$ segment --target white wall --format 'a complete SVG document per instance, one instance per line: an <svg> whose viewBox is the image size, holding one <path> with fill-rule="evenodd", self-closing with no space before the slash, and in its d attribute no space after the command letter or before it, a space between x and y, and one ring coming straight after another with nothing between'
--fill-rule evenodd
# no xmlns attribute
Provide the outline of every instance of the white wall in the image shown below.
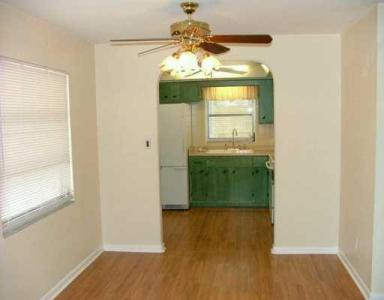
<svg viewBox="0 0 384 300"><path fill-rule="evenodd" d="M225 59L242 59L266 63L273 72L275 89L276 189L277 202L275 232L275 247L336 247L338 243L338 230L340 171L340 41L338 35L287 35L274 37L272 47L233 47L230 53L225 55ZM158 245L161 241L157 130L157 117L159 62L167 55L167 51L138 58L137 52L146 48L137 46L120 47L101 44L96 46L96 74L101 195L104 243L113 244ZM152 139L153 144L150 150L144 150L144 142L147 137Z"/></svg>
<svg viewBox="0 0 384 300"><path fill-rule="evenodd" d="M371 13L347 29L342 35L342 122L341 189L340 222L340 249L345 255L357 271L366 285L370 288L371 280L374 198L375 154L376 141L377 59L377 12L374 8Z"/></svg>
<svg viewBox="0 0 384 300"><path fill-rule="evenodd" d="M101 236L97 148L96 123L95 87L94 76L94 51L93 46L78 39L58 28L0 3L0 55L22 60L68 72L70 77L70 97L75 191L75 203L56 212L6 239L0 238L0 299L4 300L9 299L15 300L38 299L54 286L61 279L87 256L101 245Z"/></svg>

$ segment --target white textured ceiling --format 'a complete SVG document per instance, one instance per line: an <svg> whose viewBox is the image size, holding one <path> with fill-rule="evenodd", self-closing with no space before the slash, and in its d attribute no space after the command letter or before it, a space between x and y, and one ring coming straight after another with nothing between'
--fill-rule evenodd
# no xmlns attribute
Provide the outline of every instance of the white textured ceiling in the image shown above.
<svg viewBox="0 0 384 300"><path fill-rule="evenodd" d="M381 0L199 0L200 7L194 17L198 20L208 21L214 34L238 34L267 33L272 34L313 33L338 33L348 24L360 18L376 3ZM169 24L186 18L179 6L182 1L176 0L5 0L8 4L15 6L55 24L59 25L94 43L105 42L111 39L120 38L169 37Z"/></svg>

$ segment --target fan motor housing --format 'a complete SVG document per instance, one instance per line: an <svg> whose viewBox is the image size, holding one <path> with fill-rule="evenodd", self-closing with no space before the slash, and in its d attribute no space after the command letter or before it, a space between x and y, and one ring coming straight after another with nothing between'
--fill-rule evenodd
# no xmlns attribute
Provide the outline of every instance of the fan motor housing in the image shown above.
<svg viewBox="0 0 384 300"><path fill-rule="evenodd" d="M208 23L200 21L192 20L188 20L188 19L183 21L174 23L170 26L172 36L175 37L179 36L183 34L193 34L193 36L202 38L205 37L210 36L211 32L210 28Z"/></svg>

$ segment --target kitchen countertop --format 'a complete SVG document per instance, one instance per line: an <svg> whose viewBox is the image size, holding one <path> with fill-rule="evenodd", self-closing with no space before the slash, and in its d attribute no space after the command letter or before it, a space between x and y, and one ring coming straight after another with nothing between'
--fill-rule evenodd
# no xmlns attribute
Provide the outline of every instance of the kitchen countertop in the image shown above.
<svg viewBox="0 0 384 300"><path fill-rule="evenodd" d="M238 148L234 149L230 148L225 149L223 148L219 148L197 147L190 147L188 152L190 156L269 156L274 157L274 150L273 146L254 146L247 148Z"/></svg>

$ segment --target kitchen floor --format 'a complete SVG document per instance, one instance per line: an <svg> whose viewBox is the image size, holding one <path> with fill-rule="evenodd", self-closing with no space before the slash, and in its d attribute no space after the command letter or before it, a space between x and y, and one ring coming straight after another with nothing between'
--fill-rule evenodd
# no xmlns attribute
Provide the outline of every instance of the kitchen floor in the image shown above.
<svg viewBox="0 0 384 300"><path fill-rule="evenodd" d="M232 299L245 300L270 299L277 300L290 299L294 300L337 299L364 299L336 255L285 255L275 256L270 254L272 243L272 227L270 223L268 210L232 208L196 208L186 211L163 211L164 239L167 250L164 254L144 254L105 252L66 289L56 299L149 299L214 299L221 300Z"/></svg>

